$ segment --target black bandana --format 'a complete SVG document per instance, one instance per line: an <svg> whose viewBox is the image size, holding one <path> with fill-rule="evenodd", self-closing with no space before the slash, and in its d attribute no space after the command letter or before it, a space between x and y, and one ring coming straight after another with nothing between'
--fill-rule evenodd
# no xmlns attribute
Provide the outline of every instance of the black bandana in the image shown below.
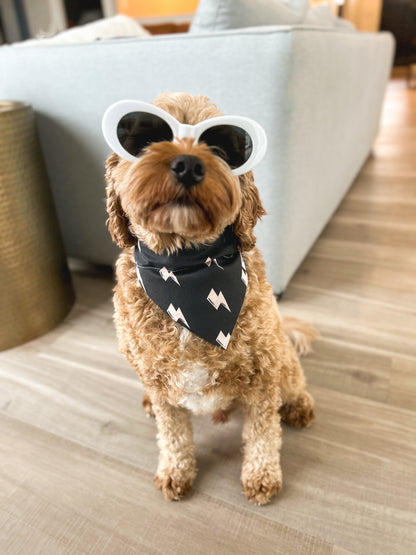
<svg viewBox="0 0 416 555"><path fill-rule="evenodd" d="M226 349L243 303L247 284L247 275L244 263L238 247L238 240L230 225L214 243L196 248L183 249L172 255L155 253L141 242L135 247L134 254L138 278L144 290L151 299L174 320L200 337L219 347Z"/></svg>

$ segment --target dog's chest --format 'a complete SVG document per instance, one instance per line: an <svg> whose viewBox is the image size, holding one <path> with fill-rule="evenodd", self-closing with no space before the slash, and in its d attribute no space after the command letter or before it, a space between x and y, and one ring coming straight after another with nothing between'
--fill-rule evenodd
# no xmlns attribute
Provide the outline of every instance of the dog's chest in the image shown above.
<svg viewBox="0 0 416 555"><path fill-rule="evenodd" d="M206 367L196 363L191 365L185 370L179 373L176 380L176 385L181 393L181 397L179 401L179 405L198 414L212 413L220 409L224 409L230 404L230 399L226 399L220 394L212 390L212 386L216 386L216 373L210 373ZM210 391L207 391L208 387Z"/></svg>

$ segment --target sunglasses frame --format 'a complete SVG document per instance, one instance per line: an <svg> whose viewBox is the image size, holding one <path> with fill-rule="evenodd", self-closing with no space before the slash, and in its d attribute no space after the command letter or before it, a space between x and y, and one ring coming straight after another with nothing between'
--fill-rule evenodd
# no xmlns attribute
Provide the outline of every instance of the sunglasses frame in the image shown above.
<svg viewBox="0 0 416 555"><path fill-rule="evenodd" d="M221 116L208 119L194 125L182 124L164 110L152 104L134 100L121 100L109 106L105 112L102 121L102 132L107 143L114 152L124 159L130 162L136 162L141 157L132 156L121 144L117 135L117 127L122 117L132 112L143 112L158 116L168 124L172 131L173 142L185 138L192 138L196 144L203 132L218 125L228 125L240 127L250 136L252 143L252 151L247 161L237 168L230 170L235 175L240 175L247 172L260 162L267 150L267 137L263 128L254 120L241 116Z"/></svg>

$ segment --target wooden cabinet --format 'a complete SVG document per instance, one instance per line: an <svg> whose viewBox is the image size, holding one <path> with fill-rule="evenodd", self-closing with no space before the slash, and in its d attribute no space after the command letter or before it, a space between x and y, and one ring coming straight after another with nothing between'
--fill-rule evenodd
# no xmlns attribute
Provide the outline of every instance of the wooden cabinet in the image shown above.
<svg viewBox="0 0 416 555"><path fill-rule="evenodd" d="M396 46L395 65L406 65L416 63L416 0L384 0L381 21L381 29L391 31L395 37L396 41Z"/></svg>

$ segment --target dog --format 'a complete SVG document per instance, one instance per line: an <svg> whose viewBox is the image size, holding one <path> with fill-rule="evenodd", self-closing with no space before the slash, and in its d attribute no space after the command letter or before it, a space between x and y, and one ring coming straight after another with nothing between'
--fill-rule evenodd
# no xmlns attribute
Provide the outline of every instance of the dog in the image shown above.
<svg viewBox="0 0 416 555"><path fill-rule="evenodd" d="M241 478L244 493L250 501L263 506L282 489L282 474L280 465L281 421L296 427L307 427L314 417L313 399L306 389L305 378L297 354L306 354L317 333L313 327L294 318L282 320L272 288L266 278L265 265L258 249L253 231L257 221L265 214L251 170L238 175L226 161L221 146L210 145L209 133L204 132L207 143L184 136L177 137L157 119L162 110L186 131L213 121L221 122L222 114L208 97L177 93L163 93L153 101L156 131L149 125L150 140L141 145L143 130L132 136L141 155L127 160L114 151L106 162L106 202L109 232L118 246L124 249L116 263L116 285L114 291L115 323L120 349L140 378L145 388L143 405L147 413L156 418L160 456L154 483L169 500L178 500L190 490L197 473L190 414L212 413L214 422L225 422L230 412L239 405L244 415L243 437L244 449ZM147 290L160 275L171 291L180 289L182 275L165 266L154 269L154 259L165 261L181 254L204 257L206 252L221 253L215 249L228 233L235 250L221 257L207 257L202 269L220 274L230 259L245 282L242 303L231 334L223 334L219 344L190 331L186 315L172 302L171 313L152 300ZM227 296L213 287L205 310L230 316ZM113 136L114 142L136 124L127 117ZM229 287L230 295L241 288L241 284ZM135 261L136 255L150 261L146 264ZM146 282L142 273L155 273Z"/></svg>

